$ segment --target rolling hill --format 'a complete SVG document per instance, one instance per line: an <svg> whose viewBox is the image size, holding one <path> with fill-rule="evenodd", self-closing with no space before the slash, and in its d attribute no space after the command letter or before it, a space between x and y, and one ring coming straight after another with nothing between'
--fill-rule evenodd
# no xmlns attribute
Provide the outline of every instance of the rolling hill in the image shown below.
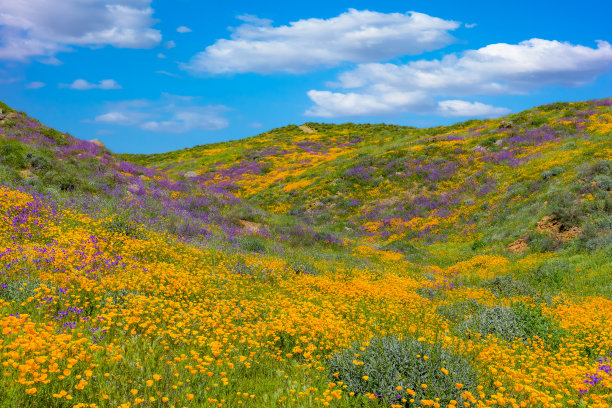
<svg viewBox="0 0 612 408"><path fill-rule="evenodd" d="M612 298L612 99L545 105L495 120L476 120L430 129L385 125L308 123L276 129L250 138L152 155L115 154L96 141L84 141L52 129L0 103L0 364L0 407L214 407L435 407L446 406L556 407L571 406L608 407L612 405Z"/></svg>

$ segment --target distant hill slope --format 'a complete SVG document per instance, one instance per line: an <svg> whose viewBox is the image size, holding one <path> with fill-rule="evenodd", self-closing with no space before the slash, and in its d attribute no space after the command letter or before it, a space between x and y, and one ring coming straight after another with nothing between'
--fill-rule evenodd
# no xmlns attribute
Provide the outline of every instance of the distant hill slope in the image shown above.
<svg viewBox="0 0 612 408"><path fill-rule="evenodd" d="M494 120L472 120L451 126L423 129L390 125L329 124L311 123L280 128L246 139L202 146L156 155L118 155L95 143L80 140L54 130L3 104L0 128L0 182L44 194L79 211L100 216L113 215L115 220L109 228L134 233L141 227L167 232L192 240L221 239L252 252L314 246L322 250L369 252L378 256L402 257L419 264L448 265L477 253L520 254L599 250L612 244L612 136L612 99L550 104Z"/></svg>
<svg viewBox="0 0 612 408"><path fill-rule="evenodd" d="M297 126L286 126L248 139L202 146L158 155L131 155L123 157L144 166L153 166L180 180L187 172L203 186L223 187L252 204L275 214L290 214L310 224L344 236L357 237L377 246L407 253L413 251L413 244L449 240L472 243L475 248L494 245L518 251L531 247L541 250L555 249L580 236L582 245L591 249L605 244L612 231L609 224L612 139L612 99L575 103L556 103L535 108L495 120L474 120L450 126L424 129L387 125L326 124L306 123L308 132Z"/></svg>

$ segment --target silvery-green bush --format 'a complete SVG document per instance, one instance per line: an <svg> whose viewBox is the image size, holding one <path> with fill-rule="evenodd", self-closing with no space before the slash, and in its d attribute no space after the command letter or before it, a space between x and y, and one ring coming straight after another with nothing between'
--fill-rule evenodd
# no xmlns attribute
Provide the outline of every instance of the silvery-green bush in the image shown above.
<svg viewBox="0 0 612 408"><path fill-rule="evenodd" d="M401 404L403 398L407 401L404 405L409 406L410 398L419 404L421 400L439 398L439 403L445 407L451 400L462 401L461 393L474 387L477 380L477 373L468 359L447 349L436 343L432 344L412 338L399 339L390 335L390 337L375 338L367 343L357 343L332 357L329 364L329 368L332 381L346 385L348 390L360 394L370 393L389 403ZM413 390L416 395L412 396L406 390ZM456 383L464 385L460 391L457 387Z"/></svg>

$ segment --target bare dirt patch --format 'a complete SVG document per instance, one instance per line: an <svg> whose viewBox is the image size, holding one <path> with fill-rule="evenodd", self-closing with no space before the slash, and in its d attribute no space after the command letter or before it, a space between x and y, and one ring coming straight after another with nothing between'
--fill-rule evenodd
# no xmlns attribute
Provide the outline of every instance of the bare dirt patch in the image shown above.
<svg viewBox="0 0 612 408"><path fill-rule="evenodd" d="M552 237L561 242L568 242L580 236L582 232L581 228L577 226L567 228L562 224L549 216L544 216L542 220L538 222L535 229L539 232L548 234Z"/></svg>
<svg viewBox="0 0 612 408"><path fill-rule="evenodd" d="M529 248L525 239L524 238L520 238L509 244L508 249L511 252L516 254L520 254L524 252Z"/></svg>
<svg viewBox="0 0 612 408"><path fill-rule="evenodd" d="M298 127L304 132L307 133L314 133L317 131L306 125L302 125Z"/></svg>

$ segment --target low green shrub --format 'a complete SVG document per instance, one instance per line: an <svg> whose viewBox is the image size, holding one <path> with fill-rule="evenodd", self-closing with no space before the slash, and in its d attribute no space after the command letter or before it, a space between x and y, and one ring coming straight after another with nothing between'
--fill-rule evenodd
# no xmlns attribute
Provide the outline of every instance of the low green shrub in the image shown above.
<svg viewBox="0 0 612 408"><path fill-rule="evenodd" d="M605 191L612 191L612 178L606 175L601 174L594 177L593 180L596 183L597 187Z"/></svg>
<svg viewBox="0 0 612 408"><path fill-rule="evenodd" d="M442 316L453 323L458 323L470 317L479 313L483 310L484 306L474 299L470 299L461 301L450 304L442 304L436 308L436 313Z"/></svg>
<svg viewBox="0 0 612 408"><path fill-rule="evenodd" d="M1 164L0 165L0 182L12 184L12 183L20 180L21 178L19 174L14 168Z"/></svg>
<svg viewBox="0 0 612 408"><path fill-rule="evenodd" d="M0 162L6 166L10 167L14 169L22 169L26 168L25 153L25 149L23 145L17 141L8 139L0 139Z"/></svg>
<svg viewBox="0 0 612 408"><path fill-rule="evenodd" d="M562 191L563 192L555 192L550 199L548 205L550 214L552 215L555 220L562 224L562 227L566 228L570 228L573 226L579 225L582 215L582 213L579 201L570 193Z"/></svg>
<svg viewBox="0 0 612 408"><path fill-rule="evenodd" d="M105 229L113 233L118 234L125 235L134 238L140 239L144 238L144 235L140 228L134 223L124 219L120 218L113 218L113 219L104 223L103 226Z"/></svg>
<svg viewBox="0 0 612 408"><path fill-rule="evenodd" d="M560 167L555 167L553 168L542 172L541 177L542 179L547 180L552 178L564 172L564 168Z"/></svg>
<svg viewBox="0 0 612 408"><path fill-rule="evenodd" d="M266 247L265 242L261 239L257 237L253 236L247 236L239 239L239 246L243 249L247 251L253 252L262 253L266 251Z"/></svg>
<svg viewBox="0 0 612 408"><path fill-rule="evenodd" d="M502 297L506 298L522 296L534 297L538 295L538 292L528 284L522 281L514 279L511 275L506 275L491 279L482 283L481 287L488 289L497 297Z"/></svg>
<svg viewBox="0 0 612 408"><path fill-rule="evenodd" d="M505 341L513 341L518 340L527 342L535 336L542 339L550 347L554 349L558 348L562 338L567 333L548 317L544 316L540 307L532 308L520 302L516 302L509 307L501 306L495 306L491 307L480 304L474 300L460 301L450 305L440 305L435 311L456 325L453 329L460 335L472 336L477 333L484 337L491 335Z"/></svg>
<svg viewBox="0 0 612 408"><path fill-rule="evenodd" d="M584 225L581 236L578 239L578 244L579 248L589 251L594 251L612 244L612 215L605 215L605 216L592 220L591 220ZM606 202L604 202L604 210L606 210ZM612 207L612 198L609 205Z"/></svg>
<svg viewBox="0 0 612 408"><path fill-rule="evenodd" d="M535 231L530 231L527 236L527 243L530 249L534 252L551 252L556 251L561 244L548 234L542 233Z"/></svg>
<svg viewBox="0 0 612 408"><path fill-rule="evenodd" d="M385 402L403 404L402 399L419 401L439 398L440 405L445 406L452 400L463 403L462 393L466 390L472 390L476 383L478 374L468 359L447 349L436 343L432 344L411 338L400 339L391 336L373 339L365 343L357 343L332 357L328 365L331 381L347 385L347 390L363 395L372 393ZM455 384L463 384L464 388L458 390ZM422 388L425 383L428 388Z"/></svg>
<svg viewBox="0 0 612 408"><path fill-rule="evenodd" d="M50 159L42 155L32 152L28 152L25 156L26 161L33 169L41 171L45 171L51 169L51 163Z"/></svg>

